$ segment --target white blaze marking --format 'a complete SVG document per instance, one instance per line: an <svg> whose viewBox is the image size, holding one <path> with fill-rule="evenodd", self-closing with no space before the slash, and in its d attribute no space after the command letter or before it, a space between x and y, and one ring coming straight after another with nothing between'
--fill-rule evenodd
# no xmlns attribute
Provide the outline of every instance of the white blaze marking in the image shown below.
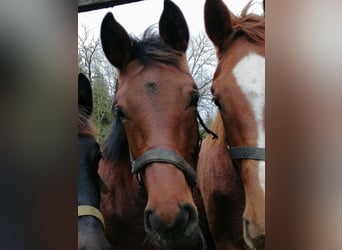
<svg viewBox="0 0 342 250"><path fill-rule="evenodd" d="M251 104L257 125L258 133L258 137L257 146L260 147L265 148L265 138L264 119L265 93L265 58L259 55L253 53L246 56L239 61L233 70L233 74L235 77L238 85ZM260 160L259 165L259 175L260 183L265 193L265 162Z"/></svg>

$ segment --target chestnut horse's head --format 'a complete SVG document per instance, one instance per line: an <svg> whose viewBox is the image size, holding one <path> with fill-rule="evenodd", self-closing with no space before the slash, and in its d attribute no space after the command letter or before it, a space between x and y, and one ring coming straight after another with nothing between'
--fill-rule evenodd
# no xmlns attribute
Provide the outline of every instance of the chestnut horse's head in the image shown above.
<svg viewBox="0 0 342 250"><path fill-rule="evenodd" d="M101 39L104 52L109 61L118 69L118 79L113 106L113 111L115 119L112 135L108 138L104 153L107 160L114 160L120 158L127 150L123 149L128 147L132 160L132 171L143 184L147 194L147 203L144 214L145 229L151 241L160 248L167 249L185 249L204 244L198 222L198 214L193 200L191 187L196 183L195 167L199 149L199 131L196 117L199 94L195 83L189 71L185 54L187 48L189 37L188 27L182 13L178 7L170 1L165 0L164 9L159 22L159 31L160 37L147 30L141 40L131 38L120 24L114 19L113 15L109 13L104 17L101 28ZM110 141L115 141L116 145L112 146Z"/></svg>
<svg viewBox="0 0 342 250"><path fill-rule="evenodd" d="M219 62L213 79L212 88L215 103L219 108L223 121L230 151L239 172L244 185L246 201L245 211L243 216L244 222L244 237L246 242L251 248L264 249L265 227L265 161L264 157L265 139L265 34L265 17L247 13L251 3L246 6L242 12L240 17L236 17L232 14L221 0L207 0L205 6L205 25L207 34L214 44Z"/></svg>

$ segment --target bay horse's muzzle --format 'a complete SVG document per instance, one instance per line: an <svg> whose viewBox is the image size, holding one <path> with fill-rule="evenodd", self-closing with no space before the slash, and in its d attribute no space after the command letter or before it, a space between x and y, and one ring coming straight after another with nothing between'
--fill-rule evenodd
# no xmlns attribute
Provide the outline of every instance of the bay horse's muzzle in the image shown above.
<svg viewBox="0 0 342 250"><path fill-rule="evenodd" d="M201 231L199 227L198 219L198 215L194 207L190 204L187 204L180 206L179 211L176 217L171 225L164 222L162 218L158 215L156 211L150 209L146 209L144 215L145 225L145 229L151 241L157 246L163 249L205 249L205 241Z"/></svg>
<svg viewBox="0 0 342 250"><path fill-rule="evenodd" d="M145 231L146 231L151 242L158 247L165 250L188 249L205 249L205 241L199 226L198 214L196 208L191 204L186 202L186 197L183 203L175 203L170 210L170 208L161 212L160 208L154 206L145 208L144 219ZM191 193L190 189L196 185L197 179L197 174L194 168L179 154L173 150L162 148L152 148L136 159L132 163L132 173L139 176L147 166L151 166L151 164L161 163L176 168L182 172L188 185L187 188ZM140 185L145 186L141 178L137 178ZM164 183L162 183L161 189L165 189ZM163 202L168 202L166 198ZM170 184L166 186L170 188Z"/></svg>

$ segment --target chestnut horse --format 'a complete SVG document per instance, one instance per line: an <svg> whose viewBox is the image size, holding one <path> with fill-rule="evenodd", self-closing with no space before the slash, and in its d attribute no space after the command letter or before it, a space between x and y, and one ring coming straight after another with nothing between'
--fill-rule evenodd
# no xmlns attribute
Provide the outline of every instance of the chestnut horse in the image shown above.
<svg viewBox="0 0 342 250"><path fill-rule="evenodd" d="M112 249L105 237L103 217L99 210L100 200L99 177L97 173L97 169L101 154L99 146L95 139L94 133L90 125L89 120L93 110L92 93L90 82L83 74L79 74L78 79L78 249L81 250L94 250L98 249L107 250Z"/></svg>
<svg viewBox="0 0 342 250"><path fill-rule="evenodd" d="M150 28L146 30L141 40L130 37L124 28L116 21L110 12L104 17L101 27L101 39L103 50L107 58L118 70L118 78L112 111L114 115L114 121L111 132L106 140L104 150L104 160L100 161L99 172L110 191L108 195L102 195L100 208L104 215L106 226L106 234L113 247L126 250L169 249L205 249L205 240L199 225L199 215L192 192L197 180L195 169L199 152L200 140L197 119L197 104L199 97L199 91L189 71L185 54L189 38L189 32L184 16L178 7L169 0L165 0L162 14L159 21L159 35L154 34Z"/></svg>
<svg viewBox="0 0 342 250"><path fill-rule="evenodd" d="M218 249L244 249L241 242L242 234L249 248L264 249L265 233L265 133L264 125L265 87L265 17L247 13L252 3L249 3L242 11L240 17L235 17L221 0L207 0L205 4L205 25L207 34L214 44L218 59L218 63L211 87L214 102L219 107L219 113L216 118L213 129L219 136L219 140L206 139L203 143L198 166L199 184L207 215L210 228Z"/></svg>

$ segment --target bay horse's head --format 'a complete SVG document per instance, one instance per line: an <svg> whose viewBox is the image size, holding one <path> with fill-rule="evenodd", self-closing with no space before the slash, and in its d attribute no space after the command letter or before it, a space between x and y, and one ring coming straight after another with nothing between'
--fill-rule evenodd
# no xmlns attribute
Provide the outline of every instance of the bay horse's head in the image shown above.
<svg viewBox="0 0 342 250"><path fill-rule="evenodd" d="M230 154L236 165L244 185L246 202L243 218L244 222L244 237L247 244L258 249L264 249L265 227L265 160L264 156L265 140L265 47L265 17L247 13L251 3L244 8L240 17L235 17L221 0L207 0L205 6L205 25L207 34L215 46L219 62L213 79L212 90L214 100L220 111L224 124L227 143L230 148Z"/></svg>
<svg viewBox="0 0 342 250"><path fill-rule="evenodd" d="M102 215L99 211L100 196L99 177L97 173L97 169L101 154L99 146L95 139L95 135L90 123L90 117L93 111L92 90L89 80L83 74L79 74L78 79L78 217L78 249L112 249L105 237L103 226L103 219Z"/></svg>
<svg viewBox="0 0 342 250"><path fill-rule="evenodd" d="M197 112L198 90L188 68L185 52L187 48L189 37L188 29L184 16L178 7L169 0L165 0L164 9L159 21L159 31L160 37L147 30L141 40L131 38L120 24L114 18L110 12L104 17L101 28L101 41L104 52L109 61L118 69L118 79L113 106L113 111L115 118L113 130L106 143L103 155L110 161L120 158L124 154L130 153L132 160L132 172L137 175L140 183L144 186L147 196L147 202L144 214L145 230L153 243L163 249L189 249L193 246L204 245L198 223L198 214L192 195L192 187L196 182L195 166L199 150L199 132L196 116Z"/></svg>

